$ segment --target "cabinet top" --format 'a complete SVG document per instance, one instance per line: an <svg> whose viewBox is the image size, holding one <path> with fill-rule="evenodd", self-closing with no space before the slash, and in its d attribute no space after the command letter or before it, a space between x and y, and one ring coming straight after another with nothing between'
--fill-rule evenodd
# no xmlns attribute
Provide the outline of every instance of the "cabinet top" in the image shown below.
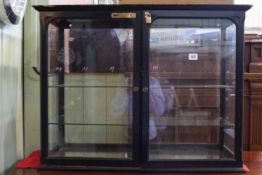
<svg viewBox="0 0 262 175"><path fill-rule="evenodd" d="M41 5L33 6L35 9L41 12L48 11L73 11L78 10L76 11L95 10L205 10L230 11L246 11L252 7L251 5L208 5L198 4L190 5L182 4L176 5L172 4L158 5L153 4L151 5L133 5L129 4L131 5L45 5L47 6Z"/></svg>

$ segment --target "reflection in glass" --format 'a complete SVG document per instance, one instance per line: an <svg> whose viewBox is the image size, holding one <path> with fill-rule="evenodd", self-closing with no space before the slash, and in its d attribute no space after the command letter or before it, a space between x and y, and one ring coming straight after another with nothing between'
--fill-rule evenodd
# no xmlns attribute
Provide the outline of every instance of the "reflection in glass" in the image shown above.
<svg viewBox="0 0 262 175"><path fill-rule="evenodd" d="M58 19L49 24L48 32L48 38L49 46L48 51L49 61L48 93L49 105L48 111L49 119L49 157L73 157L127 159L132 159L132 140L133 136L132 132L133 118L132 109L133 103L132 92L133 80L132 82L133 66L133 30L131 26L120 28L121 26L109 28L106 24L102 26L94 21L90 20L68 20Z"/></svg>
<svg viewBox="0 0 262 175"><path fill-rule="evenodd" d="M236 43L236 27L231 21L220 19L159 19L153 22L150 31L150 48L149 65L150 75L149 82L150 86L149 97L149 160L177 160L184 159L188 160L225 159L234 159L234 155L235 105L235 75Z"/></svg>

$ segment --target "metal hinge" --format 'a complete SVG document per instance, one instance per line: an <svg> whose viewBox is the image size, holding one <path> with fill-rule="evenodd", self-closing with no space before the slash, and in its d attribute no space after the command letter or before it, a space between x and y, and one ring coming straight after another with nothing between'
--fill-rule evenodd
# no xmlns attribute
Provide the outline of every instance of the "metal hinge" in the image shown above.
<svg viewBox="0 0 262 175"><path fill-rule="evenodd" d="M136 13L128 12L130 13L111 13L111 18L125 18L132 19L136 18Z"/></svg>
<svg viewBox="0 0 262 175"><path fill-rule="evenodd" d="M144 13L145 17L144 15L145 19L145 23L150 24L152 23L151 13L147 11L145 12Z"/></svg>

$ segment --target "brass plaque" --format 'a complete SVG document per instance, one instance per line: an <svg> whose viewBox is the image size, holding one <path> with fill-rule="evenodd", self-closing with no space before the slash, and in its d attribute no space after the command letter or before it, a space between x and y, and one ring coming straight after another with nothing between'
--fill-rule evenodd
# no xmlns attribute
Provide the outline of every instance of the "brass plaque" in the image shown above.
<svg viewBox="0 0 262 175"><path fill-rule="evenodd" d="M136 13L111 13L111 18L131 18L129 19L133 18L136 18Z"/></svg>

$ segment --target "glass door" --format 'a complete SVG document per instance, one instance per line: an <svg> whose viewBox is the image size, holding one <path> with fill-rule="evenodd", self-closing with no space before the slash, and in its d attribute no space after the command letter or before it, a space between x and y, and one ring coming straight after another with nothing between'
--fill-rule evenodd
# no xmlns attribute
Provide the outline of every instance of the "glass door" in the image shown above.
<svg viewBox="0 0 262 175"><path fill-rule="evenodd" d="M135 12L93 12L88 14L79 14L80 17L86 16L86 19L69 16L61 18L57 17L48 24L47 36L48 48L48 80L47 88L48 104L48 156L50 158L72 158L91 159L112 160L125 160L130 161L137 160L138 155L139 137L138 107L139 89L139 53L139 48L134 45L139 41L138 22Z"/></svg>
<svg viewBox="0 0 262 175"><path fill-rule="evenodd" d="M148 31L149 53L145 56L149 59L147 64L149 72L147 77L149 90L147 98L148 102L148 118L145 120L148 130L146 135L148 152L147 159L151 161L167 160L171 161L184 160L190 161L191 160L235 160L235 127L236 120L235 116L236 86L236 26L230 19L216 18L172 18L165 13L168 17L162 18L151 15L147 11L148 15L147 33ZM155 19L150 23L153 18Z"/></svg>

